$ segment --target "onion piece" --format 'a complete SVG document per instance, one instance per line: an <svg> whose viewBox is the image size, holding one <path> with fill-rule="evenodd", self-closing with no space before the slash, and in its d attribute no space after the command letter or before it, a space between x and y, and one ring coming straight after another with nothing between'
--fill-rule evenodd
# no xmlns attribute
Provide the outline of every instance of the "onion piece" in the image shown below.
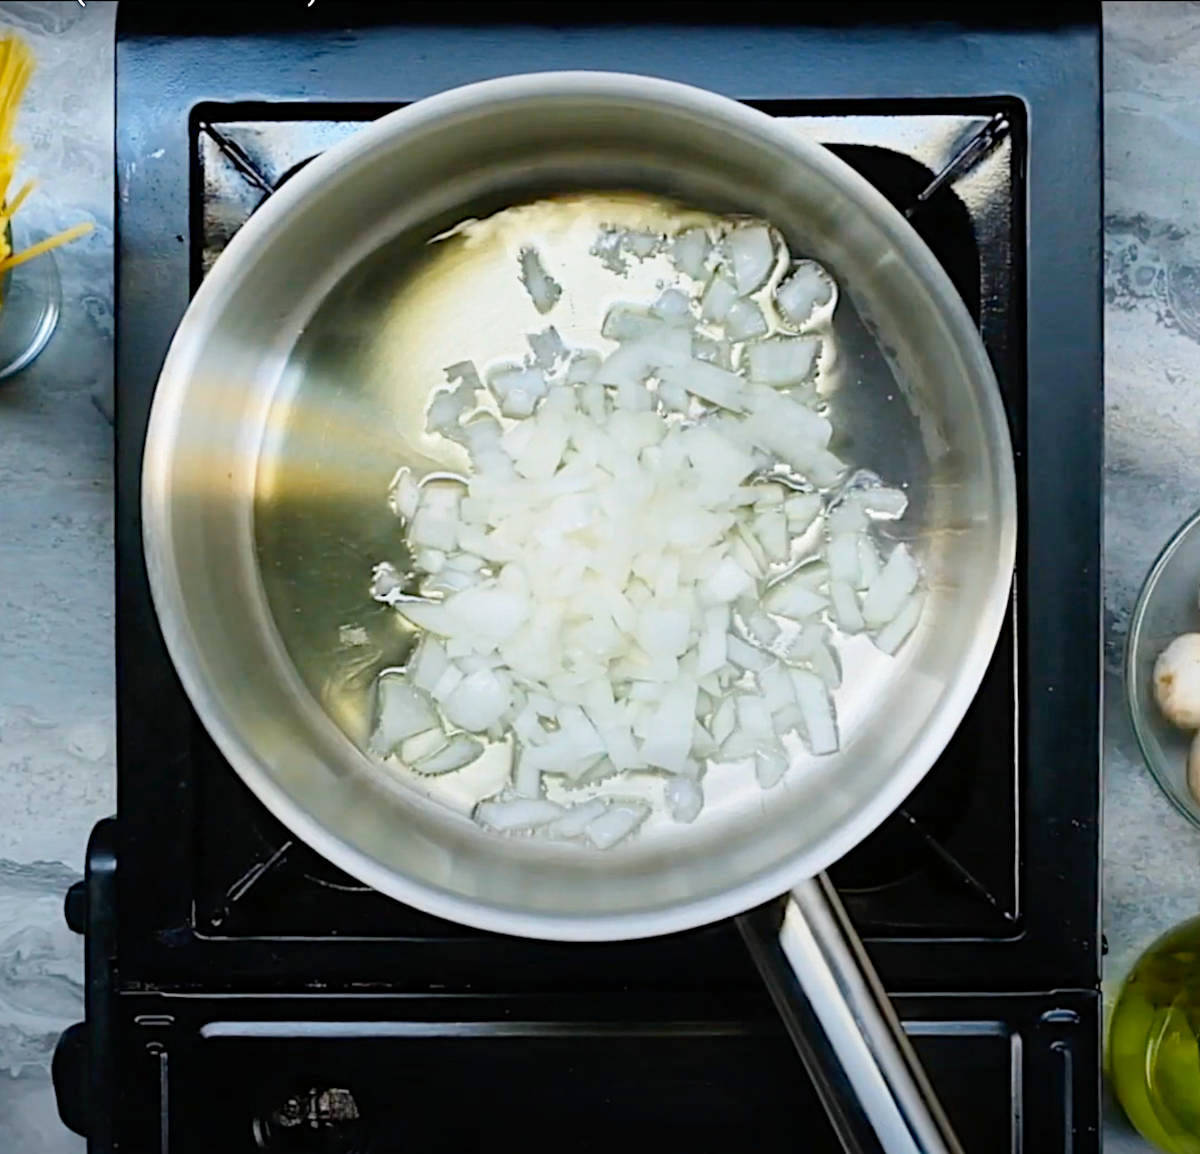
<svg viewBox="0 0 1200 1154"><path fill-rule="evenodd" d="M756 673L766 668L770 663L770 657L760 649L749 644L733 634L728 634L726 639L727 651L729 661L745 670Z"/></svg>
<svg viewBox="0 0 1200 1154"><path fill-rule="evenodd" d="M784 508L789 530L796 535L802 534L821 513L823 505L822 499L819 493L797 493L785 499Z"/></svg>
<svg viewBox="0 0 1200 1154"><path fill-rule="evenodd" d="M696 322L692 314L690 297L679 289L669 288L663 292L650 308L651 314L672 326L692 326Z"/></svg>
<svg viewBox="0 0 1200 1154"><path fill-rule="evenodd" d="M432 756L447 746L449 738L441 727L421 732L405 739L399 746L398 754L401 761L410 766L423 759Z"/></svg>
<svg viewBox="0 0 1200 1154"><path fill-rule="evenodd" d="M712 248L711 242L705 229L694 226L677 235L672 242L670 252L672 260L678 270L694 280L703 280L707 275L707 264Z"/></svg>
<svg viewBox="0 0 1200 1154"><path fill-rule="evenodd" d="M847 500L854 502L867 513L873 516L891 519L900 518L906 511L909 503L907 494L903 490L882 486L873 486L854 490L847 496Z"/></svg>
<svg viewBox="0 0 1200 1154"><path fill-rule="evenodd" d="M491 670L480 670L464 678L456 687L443 704L443 710L447 719L453 724L472 732L483 732L498 721L509 705L509 692L499 675Z"/></svg>
<svg viewBox="0 0 1200 1154"><path fill-rule="evenodd" d="M714 714L710 729L713 740L722 745L733 731L736 724L736 705L733 697L726 697L721 702Z"/></svg>
<svg viewBox="0 0 1200 1154"><path fill-rule="evenodd" d="M538 333L528 334L526 338L535 365L546 372L553 370L559 362L568 358L569 351L557 329L552 325Z"/></svg>
<svg viewBox="0 0 1200 1154"><path fill-rule="evenodd" d="M410 469L406 466L398 469L389 486L388 498L389 506L397 516L410 520L415 513L420 499L420 488Z"/></svg>
<svg viewBox="0 0 1200 1154"><path fill-rule="evenodd" d="M473 816L477 822L499 832L509 832L533 830L548 825L561 817L564 813L563 807L545 799L534 799L519 798L510 800L484 800L477 805Z"/></svg>
<svg viewBox="0 0 1200 1154"><path fill-rule="evenodd" d="M725 334L730 341L739 342L765 335L768 331L768 325L760 307L752 300L740 298L729 308L724 321Z"/></svg>
<svg viewBox="0 0 1200 1154"><path fill-rule="evenodd" d="M861 632L864 627L864 619L858 602L858 598L850 582L840 579L830 581L829 590L833 616L839 628L844 632L850 634Z"/></svg>
<svg viewBox="0 0 1200 1154"><path fill-rule="evenodd" d="M412 518L408 534L410 545L437 549L448 552L457 548L458 506L463 494L463 487L459 482L438 481L422 485L418 506Z"/></svg>
<svg viewBox="0 0 1200 1154"><path fill-rule="evenodd" d="M778 624L766 613L759 609L755 609L745 615L745 629L754 643L759 646L768 647L774 644L781 634L781 630Z"/></svg>
<svg viewBox="0 0 1200 1154"><path fill-rule="evenodd" d="M825 552L832 580L844 582L851 587L858 587L861 574L859 560L859 535L840 533L833 535Z"/></svg>
<svg viewBox="0 0 1200 1154"><path fill-rule="evenodd" d="M818 310L835 301L836 287L832 278L822 266L813 261L806 260L797 262L792 273L775 291L775 301L780 313L793 325L800 326L809 321Z"/></svg>
<svg viewBox="0 0 1200 1154"><path fill-rule="evenodd" d="M797 703L802 714L808 746L817 755L833 753L838 749L839 744L833 710L826 686L816 673L793 669L791 674L796 692Z"/></svg>
<svg viewBox="0 0 1200 1154"><path fill-rule="evenodd" d="M762 602L768 611L793 620L802 621L823 611L829 602L827 598L809 588L805 581L793 575L771 587Z"/></svg>
<svg viewBox="0 0 1200 1154"><path fill-rule="evenodd" d="M706 362L689 359L681 364L662 366L658 375L662 381L679 387L707 402L735 411L742 411L745 407L742 397L743 379L736 374Z"/></svg>
<svg viewBox="0 0 1200 1154"><path fill-rule="evenodd" d="M702 297L700 306L702 320L714 323L719 323L725 320L738 297L738 290L733 282L721 274L717 274L710 281Z"/></svg>
<svg viewBox="0 0 1200 1154"><path fill-rule="evenodd" d="M767 227L760 225L749 225L736 228L729 234L726 242L738 296L745 296L760 287L768 277L775 262L775 252L770 233Z"/></svg>
<svg viewBox="0 0 1200 1154"><path fill-rule="evenodd" d="M776 740L756 747L754 753L756 778L761 788L768 789L778 784L789 769L789 758L782 744Z"/></svg>
<svg viewBox="0 0 1200 1154"><path fill-rule="evenodd" d="M678 773L686 761L690 750L696 698L698 687L693 681L681 680L666 688L650 724L650 734L641 744L640 755L648 765Z"/></svg>
<svg viewBox="0 0 1200 1154"><path fill-rule="evenodd" d="M692 356L694 360L706 362L728 370L732 368L732 351L728 341L715 339L698 333L693 335L692 342Z"/></svg>
<svg viewBox="0 0 1200 1154"><path fill-rule="evenodd" d="M795 692L788 669L779 663L773 663L758 672L756 678L764 702L772 715L795 702Z"/></svg>
<svg viewBox="0 0 1200 1154"><path fill-rule="evenodd" d="M771 562L780 563L787 560L790 552L790 541L785 514L782 508L765 510L755 515L754 530L763 551Z"/></svg>
<svg viewBox="0 0 1200 1154"><path fill-rule="evenodd" d="M483 751L483 745L477 740L464 734L457 734L452 736L443 748L413 762L412 767L415 772L427 775L437 775L457 770L477 760Z"/></svg>
<svg viewBox="0 0 1200 1154"><path fill-rule="evenodd" d="M444 702L458 686L465 676L461 668L452 663L448 663L430 692L435 701Z"/></svg>
<svg viewBox="0 0 1200 1154"><path fill-rule="evenodd" d="M885 653L893 655L917 625L922 611L925 598L923 593L917 592L908 597L892 620L874 636L875 646Z"/></svg>
<svg viewBox="0 0 1200 1154"><path fill-rule="evenodd" d="M879 629L895 618L920 579L920 571L905 545L901 543L894 547L880 574L867 590L862 603L862 616L867 626L872 629Z"/></svg>
<svg viewBox="0 0 1200 1154"><path fill-rule="evenodd" d="M668 779L664 789L664 800L674 821L688 825L695 820L703 806L703 792L699 783L686 776L677 775Z"/></svg>
<svg viewBox="0 0 1200 1154"><path fill-rule="evenodd" d="M440 722L435 708L427 695L412 685L402 671L386 671L378 678L377 687L376 721L370 741L371 750L384 756L392 753L403 740L415 734L439 727Z"/></svg>
<svg viewBox="0 0 1200 1154"><path fill-rule="evenodd" d="M404 592L404 581L398 570L389 562L381 562L373 567L371 582L369 588L370 595L374 600L391 605L395 605L407 596Z"/></svg>
<svg viewBox="0 0 1200 1154"><path fill-rule="evenodd" d="M528 245L519 251L520 278L537 311L542 314L549 312L554 306L562 295L561 285L548 274L536 249Z"/></svg>
<svg viewBox="0 0 1200 1154"><path fill-rule="evenodd" d="M747 345L747 358L749 377L753 381L774 386L797 384L808 380L813 373L821 347L821 341L814 337L774 336Z"/></svg>
<svg viewBox="0 0 1200 1154"><path fill-rule="evenodd" d="M858 556L860 577L857 588L864 589L869 587L879 575L882 569L882 563L879 557L878 551L871 538L865 533L858 536Z"/></svg>
<svg viewBox="0 0 1200 1154"><path fill-rule="evenodd" d="M840 687L842 679L841 668L836 653L828 644L820 644L813 649L807 660L809 665L831 691Z"/></svg>
<svg viewBox="0 0 1200 1154"><path fill-rule="evenodd" d="M542 827L548 837L572 839L581 836L591 822L604 814L610 805L604 798L595 798L589 801L568 806L562 816Z"/></svg>
<svg viewBox="0 0 1200 1154"><path fill-rule="evenodd" d="M586 838L598 849L608 849L622 841L636 830L649 815L650 807L642 802L630 801L613 804L603 815L594 819L586 828Z"/></svg>
<svg viewBox="0 0 1200 1154"><path fill-rule="evenodd" d="M528 417L533 413L538 400L546 395L547 385L542 369L511 365L499 367L488 374L488 387L496 398L502 414L509 417Z"/></svg>
<svg viewBox="0 0 1200 1154"><path fill-rule="evenodd" d="M413 685L426 692L430 692L437 683L449 664L443 645L436 637L428 633L423 635L417 648L406 667L406 671Z"/></svg>

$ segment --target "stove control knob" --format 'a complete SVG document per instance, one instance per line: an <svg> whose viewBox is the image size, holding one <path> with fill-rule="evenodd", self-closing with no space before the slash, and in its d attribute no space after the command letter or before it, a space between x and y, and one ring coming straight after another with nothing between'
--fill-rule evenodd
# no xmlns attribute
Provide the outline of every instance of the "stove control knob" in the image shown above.
<svg viewBox="0 0 1200 1154"><path fill-rule="evenodd" d="M367 1148L365 1132L356 1100L349 1090L343 1088L310 1086L286 1096L253 1121L253 1135L259 1149L280 1154L362 1154Z"/></svg>
<svg viewBox="0 0 1200 1154"><path fill-rule="evenodd" d="M77 934L84 934L86 930L88 901L87 896L87 885L85 881L77 881L68 888L66 895L64 905L65 918L67 926Z"/></svg>
<svg viewBox="0 0 1200 1154"><path fill-rule="evenodd" d="M60 1036L53 1055L51 1071L59 1115L64 1125L78 1135L88 1136L89 1082L89 1031L85 1023L75 1023Z"/></svg>

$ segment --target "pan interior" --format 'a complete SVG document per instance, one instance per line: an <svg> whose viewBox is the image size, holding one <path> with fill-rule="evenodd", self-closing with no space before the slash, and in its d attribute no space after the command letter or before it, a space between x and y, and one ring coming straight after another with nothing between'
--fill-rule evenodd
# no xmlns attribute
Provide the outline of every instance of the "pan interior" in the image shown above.
<svg viewBox="0 0 1200 1154"><path fill-rule="evenodd" d="M404 573L412 562L385 495L398 465L419 475L470 470L462 448L425 430L425 409L447 366L469 359L481 370L522 360L526 336L552 323L570 348L612 344L599 339L599 320L614 302L648 303L677 278L666 253L613 269L591 251L604 228L671 234L718 218L647 193L591 191L545 198L503 210L430 244L420 237L399 237L364 259L320 304L288 360L292 387L274 400L256 479L255 536L264 587L281 640L310 693L352 741L365 751L372 720L374 682L380 670L404 664L416 640L400 615L369 596L371 568L386 561ZM891 370L850 302L839 309L818 383L836 425L852 437L843 450L879 469L884 477L913 493L913 508L893 534L914 540L922 534L930 470L913 413L903 404ZM501 787L512 751L508 742L465 771L430 778L391 763L381 771L469 817L473 801ZM842 724L854 730L896 665L861 637L847 639L840 649L845 681L838 703ZM561 303L543 318L517 280L519 252L532 244L565 290ZM757 806L753 775L741 767L713 769L705 783L710 808ZM658 805L641 836L647 840L684 834L662 811L663 777L640 773L605 792L647 798ZM789 789L822 769L795 739ZM563 791L556 800L588 795Z"/></svg>
<svg viewBox="0 0 1200 1154"><path fill-rule="evenodd" d="M994 384L964 310L949 309L929 253L831 160L658 99L614 101L588 94L476 105L407 135L383 136L323 170L247 238L219 261L197 322L183 325L156 402L174 445L148 502L168 510L165 535L186 614L176 630L163 623L177 661L181 636L196 654L187 688L225 753L275 813L351 873L433 912L555 936L616 936L645 930L634 919L686 904L692 923L732 911L733 890L819 869L868 832L920 778L966 707L993 643L1011 562L1010 461ZM520 359L526 335L553 322L569 345L578 343L612 301L649 299L666 271L650 260L619 280L587 252L600 224L671 229L703 213L762 215L784 232L793 254L822 260L843 289L823 381L843 456L908 489L911 509L895 531L911 542L926 569L931 594L920 627L895 660L882 657L862 638L843 648L844 687L836 696L842 747L836 756L812 760L799 749L785 781L764 793L746 771L715 771L706 782L706 809L692 827L653 819L634 841L607 854L486 834L465 817L479 781L428 780L377 765L363 753L375 673L403 661L413 641L393 612L369 599L370 568L383 559L404 566L402 532L385 499L396 467L461 468L462 460L424 434L424 405L452 362ZM563 303L543 319L516 281L518 247L534 242L564 287ZM460 222L504 211L498 224L428 243Z"/></svg>

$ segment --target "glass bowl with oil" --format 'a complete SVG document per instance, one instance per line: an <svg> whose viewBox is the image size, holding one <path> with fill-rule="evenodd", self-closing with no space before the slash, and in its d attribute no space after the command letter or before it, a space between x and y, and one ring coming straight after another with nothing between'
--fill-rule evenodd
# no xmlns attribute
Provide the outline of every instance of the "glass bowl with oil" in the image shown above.
<svg viewBox="0 0 1200 1154"><path fill-rule="evenodd" d="M1159 939L1141 956L1121 989L1109 1023L1108 1062L1112 1087L1130 1121L1146 1140L1169 1154L1200 1154L1200 916L1183 923Z"/></svg>

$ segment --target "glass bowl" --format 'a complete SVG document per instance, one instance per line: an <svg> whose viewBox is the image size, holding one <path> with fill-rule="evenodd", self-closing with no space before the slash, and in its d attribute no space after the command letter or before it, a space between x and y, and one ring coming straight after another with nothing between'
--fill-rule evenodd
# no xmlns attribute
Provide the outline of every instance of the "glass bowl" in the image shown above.
<svg viewBox="0 0 1200 1154"><path fill-rule="evenodd" d="M1198 511L1174 534L1151 568L1135 607L1127 639L1126 658L1126 692L1133 728L1143 756L1155 780L1178 809L1195 824L1200 827L1200 803L1192 795L1187 786L1187 758L1192 735L1170 724L1160 712L1153 695L1153 667L1160 653L1179 633L1200 632L1200 515Z"/></svg>

